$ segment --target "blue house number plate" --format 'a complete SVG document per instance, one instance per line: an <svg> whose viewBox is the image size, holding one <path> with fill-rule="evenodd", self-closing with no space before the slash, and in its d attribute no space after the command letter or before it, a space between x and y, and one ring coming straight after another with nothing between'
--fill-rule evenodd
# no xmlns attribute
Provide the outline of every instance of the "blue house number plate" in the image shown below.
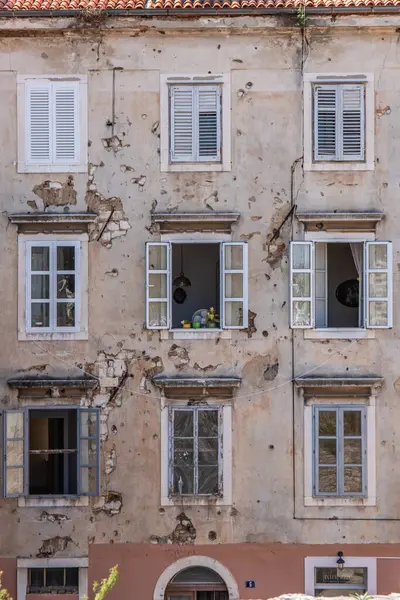
<svg viewBox="0 0 400 600"><path fill-rule="evenodd" d="M247 580L245 583L245 587L248 588L255 588L256 586L256 581L252 580Z"/></svg>

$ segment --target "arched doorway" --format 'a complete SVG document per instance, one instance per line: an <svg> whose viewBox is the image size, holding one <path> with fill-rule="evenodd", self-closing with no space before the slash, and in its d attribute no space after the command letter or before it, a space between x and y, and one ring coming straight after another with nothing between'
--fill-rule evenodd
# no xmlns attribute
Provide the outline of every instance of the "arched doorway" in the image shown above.
<svg viewBox="0 0 400 600"><path fill-rule="evenodd" d="M173 600L197 600L197 592L199 600L206 600L210 597L214 600L214 594L200 594L200 592L215 592L215 600L239 600L239 590L236 582L230 571L222 564L213 558L195 555L180 559L168 566L160 576L156 584L154 591L153 600L168 600L168 596ZM196 568L204 568L200 571L193 571L194 566Z"/></svg>
<svg viewBox="0 0 400 600"><path fill-rule="evenodd" d="M225 583L221 576L214 571L206 567L194 566L181 571L170 580L165 593L165 600L229 600L228 591Z"/></svg>

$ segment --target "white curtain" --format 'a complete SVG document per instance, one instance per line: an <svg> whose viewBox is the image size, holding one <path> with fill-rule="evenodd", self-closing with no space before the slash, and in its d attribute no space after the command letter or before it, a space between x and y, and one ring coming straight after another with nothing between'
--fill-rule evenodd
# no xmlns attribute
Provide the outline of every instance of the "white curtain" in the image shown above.
<svg viewBox="0 0 400 600"><path fill-rule="evenodd" d="M359 243L350 243L350 246L354 262L361 282L362 269L363 251L363 244Z"/></svg>

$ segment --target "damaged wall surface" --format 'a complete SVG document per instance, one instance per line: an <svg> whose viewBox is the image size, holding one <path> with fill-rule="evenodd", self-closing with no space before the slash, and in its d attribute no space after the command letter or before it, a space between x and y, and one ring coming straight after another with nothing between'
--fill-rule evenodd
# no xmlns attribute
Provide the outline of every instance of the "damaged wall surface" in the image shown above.
<svg viewBox="0 0 400 600"><path fill-rule="evenodd" d="M87 374L98 379L98 388L82 396L80 404L101 409L101 497L87 499L87 506L75 501L22 505L18 499L0 499L0 544L2 557L70 557L87 555L90 544L130 544L174 545L267 543L328 543L397 543L400 533L400 521L373 520L399 518L399 388L398 383L399 321L395 316L393 330L377 330L372 339L308 340L302 331L289 329L288 249L291 238L302 230L292 210L382 210L389 216L378 225L377 239L393 240L395 265L394 298L400 298L398 233L400 180L398 165L400 154L400 67L397 24L371 16L371 23L344 16L316 27L310 21L306 49L298 24L276 17L231 19L216 16L208 21L144 21L138 18L109 18L100 31L84 31L71 19L55 19L45 38L39 33L44 21L21 22L0 18L0 88L1 92L0 137L4 150L0 159L2 261L1 322L0 400L2 410L29 404L6 384L11 376L38 375L55 377ZM249 327L204 339L177 339L145 328L145 242L161 240L150 216L156 211L237 211L241 216L231 231L233 241L247 241L249 253ZM291 378L311 372L315 375L381 375L385 380L377 401L377 503L372 506L304 507L301 397L292 387ZM89 227L89 333L87 341L17 341L17 229L7 221L10 213L44 211L58 212L94 212L99 216ZM161 395L151 378L159 374L189 376L241 376L242 382L232 402L233 504L226 507L213 500L193 505L161 505ZM303 73L373 73L376 99L375 138L376 165L374 171L304 171L302 167ZM80 73L88 76L88 173L16 173L17 73L39 75ZM160 74L230 73L231 89L232 170L219 172L160 172ZM296 460L295 490L293 475Z"/></svg>

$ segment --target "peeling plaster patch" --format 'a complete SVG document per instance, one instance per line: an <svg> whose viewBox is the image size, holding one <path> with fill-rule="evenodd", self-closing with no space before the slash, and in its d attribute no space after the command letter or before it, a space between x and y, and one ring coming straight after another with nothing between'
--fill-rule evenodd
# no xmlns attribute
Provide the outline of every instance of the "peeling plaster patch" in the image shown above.
<svg viewBox="0 0 400 600"><path fill-rule="evenodd" d="M22 373L23 372L31 372L33 371L42 373L42 372L46 370L48 365L44 364L42 365L33 365L30 367L26 369L21 369L23 368L18 369L18 372Z"/></svg>
<svg viewBox="0 0 400 600"><path fill-rule="evenodd" d="M109 491L102 495L100 499L93 507L93 511L96 515L103 511L109 516L116 515L120 513L123 505L122 498L122 494L118 492L114 491Z"/></svg>
<svg viewBox="0 0 400 600"><path fill-rule="evenodd" d="M391 114L391 107L387 105L387 106L377 108L376 111L377 116L380 117Z"/></svg>
<svg viewBox="0 0 400 600"><path fill-rule="evenodd" d="M66 521L68 521L71 519L66 515L62 514L50 513L43 511L39 517L39 521L43 522L47 522L60 524Z"/></svg>
<svg viewBox="0 0 400 600"><path fill-rule="evenodd" d="M63 552L68 548L68 544L73 541L69 536L57 536L43 541L42 545L39 549L37 556L39 558L46 558L50 557L59 552Z"/></svg>
<svg viewBox="0 0 400 600"><path fill-rule="evenodd" d="M95 223L90 226L90 241L97 241L107 248L111 248L113 238L125 236L127 232L131 227L129 222L125 215L121 199L117 197L106 198L98 192L89 189L86 194L86 200L89 211L97 212L99 216Z"/></svg>
<svg viewBox="0 0 400 600"><path fill-rule="evenodd" d="M33 187L32 192L44 201L44 207L53 206L76 205L77 201L77 194L74 188L73 176L69 176L65 183L56 182L47 180L40 184Z"/></svg>
<svg viewBox="0 0 400 600"><path fill-rule="evenodd" d="M194 544L197 533L190 518L188 517L182 511L176 518L178 523L171 534L163 536L152 535L149 541L154 544L167 544L190 545Z"/></svg>
<svg viewBox="0 0 400 600"><path fill-rule="evenodd" d="M274 243L266 245L266 250L268 253L267 257L263 260L266 262L274 269L280 266L283 257L286 249L286 245L279 237Z"/></svg>
<svg viewBox="0 0 400 600"><path fill-rule="evenodd" d="M278 360L270 355L257 355L245 364L242 373L242 377L247 380L251 384L257 387L261 388L265 386L265 381L272 381L277 376L279 368L279 364Z"/></svg>
<svg viewBox="0 0 400 600"><path fill-rule="evenodd" d="M202 367L196 362L195 362L193 366L193 369L197 371L206 372L215 371L220 365L220 363L214 366L209 364L209 365Z"/></svg>
<svg viewBox="0 0 400 600"><path fill-rule="evenodd" d="M130 144L124 144L122 139L119 136L115 135L108 138L103 138L102 140L104 148L109 152L112 151L115 153L119 152L122 149L130 146Z"/></svg>
<svg viewBox="0 0 400 600"><path fill-rule="evenodd" d="M149 365L144 370L145 376L148 378L161 373L164 371L164 366L161 357L157 356L153 358L150 358L150 357L146 355L143 360L149 361Z"/></svg>
<svg viewBox="0 0 400 600"><path fill-rule="evenodd" d="M116 448L115 444L114 444L111 449L106 455L105 460L105 473L108 475L112 473L115 470L117 462Z"/></svg>
<svg viewBox="0 0 400 600"><path fill-rule="evenodd" d="M120 169L123 173L128 172L133 172L135 169L132 167L128 165L122 165L121 164Z"/></svg>
<svg viewBox="0 0 400 600"><path fill-rule="evenodd" d="M246 329L240 330L247 333L249 339L250 338L251 338L253 334L257 332L257 328L255 326L255 318L257 317L257 313L252 312L254 311L249 310L248 313L248 326Z"/></svg>
<svg viewBox="0 0 400 600"><path fill-rule="evenodd" d="M173 344L170 348L168 352L168 356L173 363L176 369L181 370L185 368L188 364L190 362L190 358L187 350L183 347Z"/></svg>
<svg viewBox="0 0 400 600"><path fill-rule="evenodd" d="M146 183L146 176L142 175L140 177L132 179L132 183L137 184L139 188L139 191L143 191L144 187Z"/></svg>
<svg viewBox="0 0 400 600"><path fill-rule="evenodd" d="M250 240L255 236L257 235L261 235L261 232L259 231L255 231L257 232L253 232L246 234L241 234L240 237L241 240L245 240L249 241Z"/></svg>

